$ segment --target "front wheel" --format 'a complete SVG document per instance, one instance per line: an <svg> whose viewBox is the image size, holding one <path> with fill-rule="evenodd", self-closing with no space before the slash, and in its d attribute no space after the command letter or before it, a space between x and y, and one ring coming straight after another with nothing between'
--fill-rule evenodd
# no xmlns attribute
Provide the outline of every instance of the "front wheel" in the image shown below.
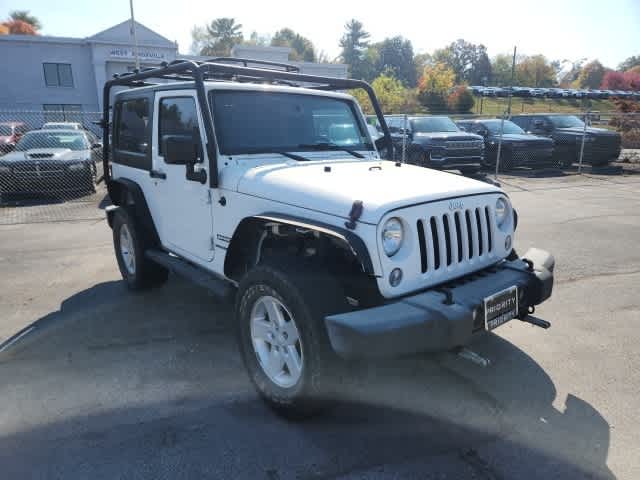
<svg viewBox="0 0 640 480"><path fill-rule="evenodd" d="M257 266L241 282L237 293L236 314L238 339L244 363L252 382L266 403L278 413L290 418L305 417L316 413L331 403L331 383L337 358L331 350L324 324L324 316L346 310L344 296L328 276L313 268L287 267L266 264Z"/></svg>

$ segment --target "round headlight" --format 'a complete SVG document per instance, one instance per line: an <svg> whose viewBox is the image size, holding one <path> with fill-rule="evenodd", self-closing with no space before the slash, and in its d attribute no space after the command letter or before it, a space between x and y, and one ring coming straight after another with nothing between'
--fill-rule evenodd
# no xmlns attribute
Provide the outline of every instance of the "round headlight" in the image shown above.
<svg viewBox="0 0 640 480"><path fill-rule="evenodd" d="M398 252L403 242L403 230L402 223L398 218L394 217L386 221L382 230L381 236L382 238L382 243L385 254L390 257Z"/></svg>
<svg viewBox="0 0 640 480"><path fill-rule="evenodd" d="M510 206L508 201L505 198L501 197L497 199L495 207L496 222L498 227L501 228L505 223L510 213Z"/></svg>

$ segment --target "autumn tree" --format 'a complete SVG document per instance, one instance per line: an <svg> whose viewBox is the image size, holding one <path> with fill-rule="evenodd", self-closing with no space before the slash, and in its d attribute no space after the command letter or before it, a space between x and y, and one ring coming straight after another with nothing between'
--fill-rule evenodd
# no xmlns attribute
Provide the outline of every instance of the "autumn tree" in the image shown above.
<svg viewBox="0 0 640 480"><path fill-rule="evenodd" d="M453 113L467 113L471 111L475 103L473 96L467 87L463 85L459 85L447 98L447 102L448 110Z"/></svg>
<svg viewBox="0 0 640 480"><path fill-rule="evenodd" d="M289 28L283 28L274 34L271 41L271 46L284 46L289 47L293 50L290 54L289 59L293 61L301 61L312 62L316 61L316 55L313 43L308 39L295 32Z"/></svg>
<svg viewBox="0 0 640 480"><path fill-rule="evenodd" d="M30 24L24 21L20 20L8 20L2 24L6 30L8 34L19 35L38 35L37 30Z"/></svg>
<svg viewBox="0 0 640 480"><path fill-rule="evenodd" d="M437 64L425 67L418 83L417 94L418 101L428 109L432 113L439 113L447 110L447 97L450 91L454 87L456 77L454 71L448 66L443 63L435 63Z"/></svg>
<svg viewBox="0 0 640 480"><path fill-rule="evenodd" d="M614 71L610 71L605 73L601 85L601 89L612 90L625 90L629 89L629 85L628 85L622 72Z"/></svg>
<svg viewBox="0 0 640 480"><path fill-rule="evenodd" d="M350 74L352 78L363 79L369 73L369 69L366 63L366 55L369 44L369 33L364 30L362 22L352 19L345 24L345 32L340 40L341 54L340 56L343 62L348 65Z"/></svg>
<svg viewBox="0 0 640 480"><path fill-rule="evenodd" d="M543 55L523 56L516 66L516 78L518 84L534 87L552 87L556 82L556 71L547 59Z"/></svg>
<svg viewBox="0 0 640 480"><path fill-rule="evenodd" d="M416 93L414 89L407 88L397 79L392 76L383 74L377 77L371 84L384 114L410 113L414 113L420 109L416 98ZM357 100L365 113L370 114L374 113L370 100L366 92L360 89L349 91Z"/></svg>
<svg viewBox="0 0 640 480"><path fill-rule="evenodd" d="M606 72L605 67L597 60L587 63L581 70L576 80L576 87L582 88L597 89L601 84Z"/></svg>

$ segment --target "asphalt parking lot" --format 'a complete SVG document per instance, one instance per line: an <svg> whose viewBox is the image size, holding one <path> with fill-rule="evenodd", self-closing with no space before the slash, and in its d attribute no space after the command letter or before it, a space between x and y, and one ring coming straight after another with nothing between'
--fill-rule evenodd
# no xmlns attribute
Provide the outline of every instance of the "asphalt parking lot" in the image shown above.
<svg viewBox="0 0 640 480"><path fill-rule="evenodd" d="M534 245L550 250L557 258L555 291L552 299L535 313L553 324L548 332L515 320L477 341L473 347L494 363L485 369L449 355L414 357L353 367L353 380L333 412L306 423L289 423L273 415L256 396L243 369L233 335L230 306L218 303L204 291L174 277L158 290L132 295L121 283L112 250L110 229L102 219L0 226L0 341L6 341L0 355L0 462L3 478L112 478L389 479L507 479L640 478L640 331L640 248L640 175L506 176L501 179L520 216L516 247L522 252Z"/></svg>

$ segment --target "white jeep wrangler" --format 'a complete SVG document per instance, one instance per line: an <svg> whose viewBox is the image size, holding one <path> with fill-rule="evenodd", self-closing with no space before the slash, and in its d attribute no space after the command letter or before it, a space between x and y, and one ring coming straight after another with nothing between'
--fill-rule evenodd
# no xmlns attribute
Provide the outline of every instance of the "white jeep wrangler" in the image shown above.
<svg viewBox="0 0 640 480"><path fill-rule="evenodd" d="M391 145L389 132L371 87L366 82L304 75L285 65L251 61L253 67L216 59L206 62L181 61L117 77L105 84L103 129L105 177L113 204L107 211L120 272L131 290L162 284L172 270L224 297L235 296L235 318L240 348L249 376L264 399L281 413L302 414L314 411L326 397L336 360L462 349L476 333L491 330L516 317L547 329L548 322L529 316L535 306L548 298L552 292L554 257L536 248L519 260L512 247L518 218L506 194L495 186L453 174L382 160L377 149ZM368 94L385 135L373 142L358 104L351 96L337 91L362 87ZM112 87L130 87L113 94Z"/></svg>

